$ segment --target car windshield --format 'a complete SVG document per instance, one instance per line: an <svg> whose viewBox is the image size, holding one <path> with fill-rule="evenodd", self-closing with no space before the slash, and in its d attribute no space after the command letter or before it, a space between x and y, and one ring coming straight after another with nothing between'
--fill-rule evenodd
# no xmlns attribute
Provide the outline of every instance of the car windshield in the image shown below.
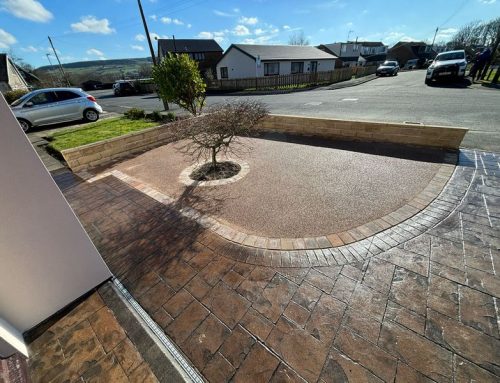
<svg viewBox="0 0 500 383"><path fill-rule="evenodd" d="M395 62L385 62L384 61L383 66L389 66L393 67L397 65L396 64Z"/></svg>
<svg viewBox="0 0 500 383"><path fill-rule="evenodd" d="M13 106L16 106L20 104L27 98L31 95L29 93L25 95L18 99L14 101L9 105Z"/></svg>
<svg viewBox="0 0 500 383"><path fill-rule="evenodd" d="M464 53L465 52L452 52L450 53L444 53L437 56L435 60L438 61L442 61L455 60L464 59L465 58Z"/></svg>

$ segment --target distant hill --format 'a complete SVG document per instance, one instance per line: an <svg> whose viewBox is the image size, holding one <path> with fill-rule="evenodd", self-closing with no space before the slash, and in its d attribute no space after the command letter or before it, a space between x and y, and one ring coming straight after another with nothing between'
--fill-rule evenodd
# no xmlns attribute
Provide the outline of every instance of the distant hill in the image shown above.
<svg viewBox="0 0 500 383"><path fill-rule="evenodd" d="M76 85L88 80L97 80L105 82L111 82L123 78L130 78L147 77L152 64L152 59L150 58L134 58L120 59L100 60L84 61L62 64L65 71L70 78L72 83ZM38 76L45 77L48 81L50 76L60 77L59 68L57 65L48 65L37 68L35 72Z"/></svg>

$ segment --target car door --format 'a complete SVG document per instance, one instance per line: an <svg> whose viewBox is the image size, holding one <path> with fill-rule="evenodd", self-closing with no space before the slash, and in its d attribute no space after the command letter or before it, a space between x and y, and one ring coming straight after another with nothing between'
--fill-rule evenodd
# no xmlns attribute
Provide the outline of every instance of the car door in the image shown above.
<svg viewBox="0 0 500 383"><path fill-rule="evenodd" d="M56 90L55 92L57 99L57 105L55 109L58 115L58 121L67 121L74 120L82 118L82 104L85 100L81 95L69 90Z"/></svg>
<svg viewBox="0 0 500 383"><path fill-rule="evenodd" d="M55 112L55 108L57 103L57 99L53 91L45 91L36 94L31 97L23 104L22 113L24 115L26 115L33 125L42 125L51 123L54 119Z"/></svg>

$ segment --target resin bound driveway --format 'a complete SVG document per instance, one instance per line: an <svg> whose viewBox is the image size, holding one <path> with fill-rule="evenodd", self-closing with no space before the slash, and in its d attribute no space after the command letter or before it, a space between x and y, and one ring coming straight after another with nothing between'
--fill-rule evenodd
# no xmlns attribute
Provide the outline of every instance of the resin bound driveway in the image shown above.
<svg viewBox="0 0 500 383"><path fill-rule="evenodd" d="M442 193L419 213L362 241L352 241L338 248L344 260L337 263L336 252L323 250L278 252L243 246L228 241L178 212L174 205L166 205L112 176L86 183L68 171L53 175L112 271L153 318L175 342L209 382L263 382L498 382L500 378L500 343L497 299L500 295L499 270L500 171L496 154L462 150L457 168Z"/></svg>

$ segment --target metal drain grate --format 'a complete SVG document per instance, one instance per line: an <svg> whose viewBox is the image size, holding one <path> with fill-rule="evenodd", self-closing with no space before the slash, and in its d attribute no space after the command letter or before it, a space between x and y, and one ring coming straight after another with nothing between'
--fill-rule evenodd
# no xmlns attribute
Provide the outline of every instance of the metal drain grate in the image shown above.
<svg viewBox="0 0 500 383"><path fill-rule="evenodd" d="M144 320L147 325L165 347L180 366L193 382L198 383L204 383L204 379L200 375L190 364L186 359L179 351L174 343L165 335L163 331L149 315L132 296L119 280L117 278L113 278L113 283L118 290L141 318Z"/></svg>

